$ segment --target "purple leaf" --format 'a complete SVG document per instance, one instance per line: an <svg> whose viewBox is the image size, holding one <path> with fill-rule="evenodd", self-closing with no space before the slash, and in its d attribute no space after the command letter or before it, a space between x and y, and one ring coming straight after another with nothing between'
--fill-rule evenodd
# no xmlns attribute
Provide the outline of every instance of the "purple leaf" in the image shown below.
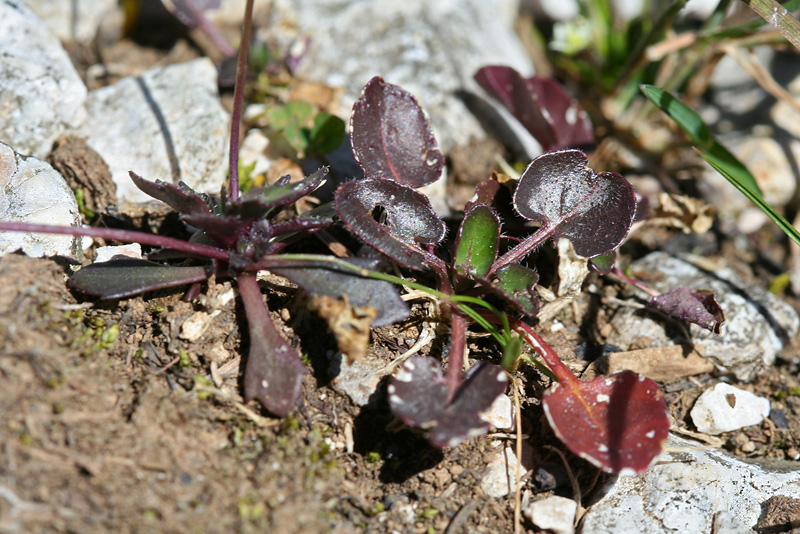
<svg viewBox="0 0 800 534"><path fill-rule="evenodd" d="M534 76L526 80L527 85L539 106L545 110L544 116L550 124L556 139L556 149L586 146L595 144L595 137L590 119L577 100L570 95L559 82L552 78L540 76Z"/></svg>
<svg viewBox="0 0 800 534"><path fill-rule="evenodd" d="M422 194L409 187L387 179L366 179L348 182L340 186L336 193L335 204L339 215L351 231L365 242L396 261L410 268L423 270L429 260L428 256L418 245L437 244L445 237L446 225L434 212L428 199ZM385 221L379 221L375 219L385 217Z"/></svg>
<svg viewBox="0 0 800 534"><path fill-rule="evenodd" d="M438 363L433 359L417 356L409 359L388 387L390 405L394 414L408 426L427 430L430 443L438 448L454 447L467 440L484 434L490 425L479 415L490 408L495 399L505 391L507 384L506 372L497 365L481 362L472 367L450 403L447 403L447 386Z"/></svg>
<svg viewBox="0 0 800 534"><path fill-rule="evenodd" d="M715 298L713 292L706 290L694 290L684 287L676 287L666 293L657 296L651 299L647 305L663 312L672 317L696 324L718 335L720 334L721 328L725 321L724 313Z"/></svg>
<svg viewBox="0 0 800 534"><path fill-rule="evenodd" d="M639 474L645 471L661 451L668 434L670 425L665 398L654 381L629 371L623 371L607 377L601 376L589 382L581 382L576 378L556 384L547 391L542 400L546 416L556 435L572 452L608 473L621 474Z"/></svg>
<svg viewBox="0 0 800 534"><path fill-rule="evenodd" d="M280 417L285 417L299 404L303 377L309 371L300 359L300 354L281 334L271 319L254 273L243 273L237 278L238 285L248 322L250 348L244 376L244 388L246 401L256 399L270 412Z"/></svg>
<svg viewBox="0 0 800 534"><path fill-rule="evenodd" d="M152 182L145 179L130 170L129 174L135 185L143 192L152 197L165 203L181 214L192 215L211 215L211 210L201 194L194 191L187 185L182 182L177 186L158 180Z"/></svg>
<svg viewBox="0 0 800 534"><path fill-rule="evenodd" d="M619 246L628 234L636 212L636 201L633 187L618 173L596 173L587 167L588 158L579 150L565 150L543 154L532 161L521 177L515 190L513 204L518 213L528 219L541 222L556 237L566 237L571 241L577 254L589 258L609 252Z"/></svg>
<svg viewBox="0 0 800 534"><path fill-rule="evenodd" d="M404 319L409 316L409 311L407 306L400 297L393 284L383 281L368 279L352 274L321 267L304 266L306 267L270 267L269 270L294 282L310 295L315 296L325 295L338 298L345 294L353 307L370 306L376 309L378 314L371 324L376 327L390 324ZM352 259L347 260L369 270L377 267L378 260Z"/></svg>
<svg viewBox="0 0 800 534"><path fill-rule="evenodd" d="M103 299L122 298L158 289L183 285L206 280L212 274L208 267L200 266L170 266L143 260L128 258L93 264L82 268L71 277L68 283L69 287L87 294L98 296Z"/></svg>
<svg viewBox="0 0 800 534"><path fill-rule="evenodd" d="M241 201L231 203L230 211L246 218L260 218L265 216L271 209L289 206L301 198L311 193L323 185L329 170L329 167L322 167L299 182L289 183L289 176L285 176L269 186L250 189L241 197Z"/></svg>
<svg viewBox="0 0 800 534"><path fill-rule="evenodd" d="M577 101L554 79L540 76L536 76L526 79L510 66L488 66L479 69L475 75L475 79L484 90L501 102L518 121L524 126L546 151L594 144L595 139L590 120Z"/></svg>
<svg viewBox="0 0 800 534"><path fill-rule="evenodd" d="M432 183L440 177L444 163L444 157L438 147L430 124L416 100L412 95L398 86L386 83L378 76L367 83L354 106L350 125L353 154L367 178L383 177L416 188Z"/></svg>

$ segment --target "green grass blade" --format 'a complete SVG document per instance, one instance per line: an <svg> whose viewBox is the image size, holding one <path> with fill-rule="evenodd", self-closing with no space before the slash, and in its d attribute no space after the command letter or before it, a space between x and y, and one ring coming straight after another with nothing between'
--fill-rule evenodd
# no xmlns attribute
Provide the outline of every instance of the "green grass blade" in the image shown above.
<svg viewBox="0 0 800 534"><path fill-rule="evenodd" d="M773 209L760 195L756 195L738 180L737 176L729 172L730 168L726 164L726 162L721 161L714 156L696 149L699 154L716 170L721 174L755 204L787 234L796 244L800 245L800 232L795 228L782 216Z"/></svg>
<svg viewBox="0 0 800 534"><path fill-rule="evenodd" d="M721 173L739 189L746 188L748 199L752 196L761 197L762 193L755 179L745 166L712 136L708 127L697 113L669 93L659 88L649 85L643 85L639 88L648 99L677 123L685 132L698 151L706 160L713 159L717 165L725 169L726 173Z"/></svg>

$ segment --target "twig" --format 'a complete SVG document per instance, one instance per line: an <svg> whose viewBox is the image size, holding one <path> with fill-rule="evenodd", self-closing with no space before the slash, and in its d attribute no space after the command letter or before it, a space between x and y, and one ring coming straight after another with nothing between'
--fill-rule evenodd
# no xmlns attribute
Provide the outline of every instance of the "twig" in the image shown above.
<svg viewBox="0 0 800 534"><path fill-rule="evenodd" d="M522 461L522 441L521 418L521 405L519 391L519 386L517 381L512 375L511 379L514 396L516 435L515 452L517 459L515 474L515 497L514 520L514 530L515 534L519 534L522 528L521 521L521 496L522 478L520 472Z"/></svg>
<svg viewBox="0 0 800 534"><path fill-rule="evenodd" d="M771 25L778 29L785 38L800 51L800 23L782 6L775 0L741 0L746 4Z"/></svg>
<svg viewBox="0 0 800 534"><path fill-rule="evenodd" d="M745 71L766 91L778 100L785 102L795 110L800 112L800 103L787 91L782 87L759 61L752 51L749 53L747 58L740 54L738 48L731 45L727 45L722 48L727 54L734 58Z"/></svg>
<svg viewBox="0 0 800 534"><path fill-rule="evenodd" d="M575 524L576 526L579 519L585 511L582 505L582 496L580 486L565 456L562 451L550 445L544 445L544 447L556 453L561 459L564 465L566 471L571 482L573 493L573 498L577 504L577 508L575 520Z"/></svg>

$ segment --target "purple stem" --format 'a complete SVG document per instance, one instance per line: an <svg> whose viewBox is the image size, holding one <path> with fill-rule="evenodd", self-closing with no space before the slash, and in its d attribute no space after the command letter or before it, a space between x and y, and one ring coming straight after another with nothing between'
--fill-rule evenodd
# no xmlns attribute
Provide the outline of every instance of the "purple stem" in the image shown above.
<svg viewBox="0 0 800 534"><path fill-rule="evenodd" d="M656 297L660 295L660 293L645 283L641 281L635 279L628 276L622 271L618 267L614 266L610 272L618 277L625 282L637 288L646 293L652 297Z"/></svg>
<svg viewBox="0 0 800 534"><path fill-rule="evenodd" d="M230 179L229 183L231 200L235 200L240 196L238 171L239 155L239 145L241 118L242 113L244 85L246 76L252 25L253 0L247 0L243 31L237 63L237 70L234 94L234 101L231 124L230 149Z"/></svg>
<svg viewBox="0 0 800 534"><path fill-rule="evenodd" d="M193 20L197 22L198 27L207 35L225 58L234 56L237 52L228 42L217 29L205 16L203 10L198 8L193 0L184 0L183 4L192 15Z"/></svg>
<svg viewBox="0 0 800 534"><path fill-rule="evenodd" d="M542 357L558 380L566 385L574 386L580 382L578 378L561 360L557 354L530 326L515 318L509 317L511 328L521 334L524 338Z"/></svg>
<svg viewBox="0 0 800 534"><path fill-rule="evenodd" d="M446 376L446 380L448 391L448 403L452 401L455 394L463 379L463 370L466 348L467 318L461 314L455 306L451 306L451 342Z"/></svg>
<svg viewBox="0 0 800 534"><path fill-rule="evenodd" d="M534 233L508 251L496 261L485 277L490 278L497 270L506 265L519 262L536 248L548 239L555 236L558 227L545 223Z"/></svg>
<svg viewBox="0 0 800 534"><path fill-rule="evenodd" d="M229 253L222 249L215 247L186 241L159 235L136 231L93 227L80 227L0 221L0 231L24 232L52 234L59 234L77 236L86 236L125 242L131 242L172 249L207 258L225 261L229 261Z"/></svg>

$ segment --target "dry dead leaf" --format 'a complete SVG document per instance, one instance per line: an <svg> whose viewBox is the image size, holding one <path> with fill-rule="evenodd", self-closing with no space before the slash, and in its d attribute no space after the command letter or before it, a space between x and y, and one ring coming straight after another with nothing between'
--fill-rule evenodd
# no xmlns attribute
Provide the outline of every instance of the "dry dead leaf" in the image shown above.
<svg viewBox="0 0 800 534"><path fill-rule="evenodd" d="M689 376L710 372L714 369L713 364L698 351L698 346L693 347L688 345L675 345L667 347L656 347L624 352L612 353L601 357L590 364L581 376L582 380L590 380L599 375L609 375L622 370L631 370L654 380L662 382L671 382Z"/></svg>
<svg viewBox="0 0 800 534"><path fill-rule="evenodd" d="M648 223L653 224L659 224L680 229L685 233L703 233L709 230L713 223L713 207L697 199L681 195L673 195L663 192L658 195L660 205Z"/></svg>
<svg viewBox="0 0 800 534"><path fill-rule="evenodd" d="M339 299L324 295L311 298L309 302L309 307L315 310L321 317L327 321L329 328L336 338L339 350L348 357L349 364L363 357L369 344L370 334L370 327L379 312L372 306L351 306L346 295Z"/></svg>

